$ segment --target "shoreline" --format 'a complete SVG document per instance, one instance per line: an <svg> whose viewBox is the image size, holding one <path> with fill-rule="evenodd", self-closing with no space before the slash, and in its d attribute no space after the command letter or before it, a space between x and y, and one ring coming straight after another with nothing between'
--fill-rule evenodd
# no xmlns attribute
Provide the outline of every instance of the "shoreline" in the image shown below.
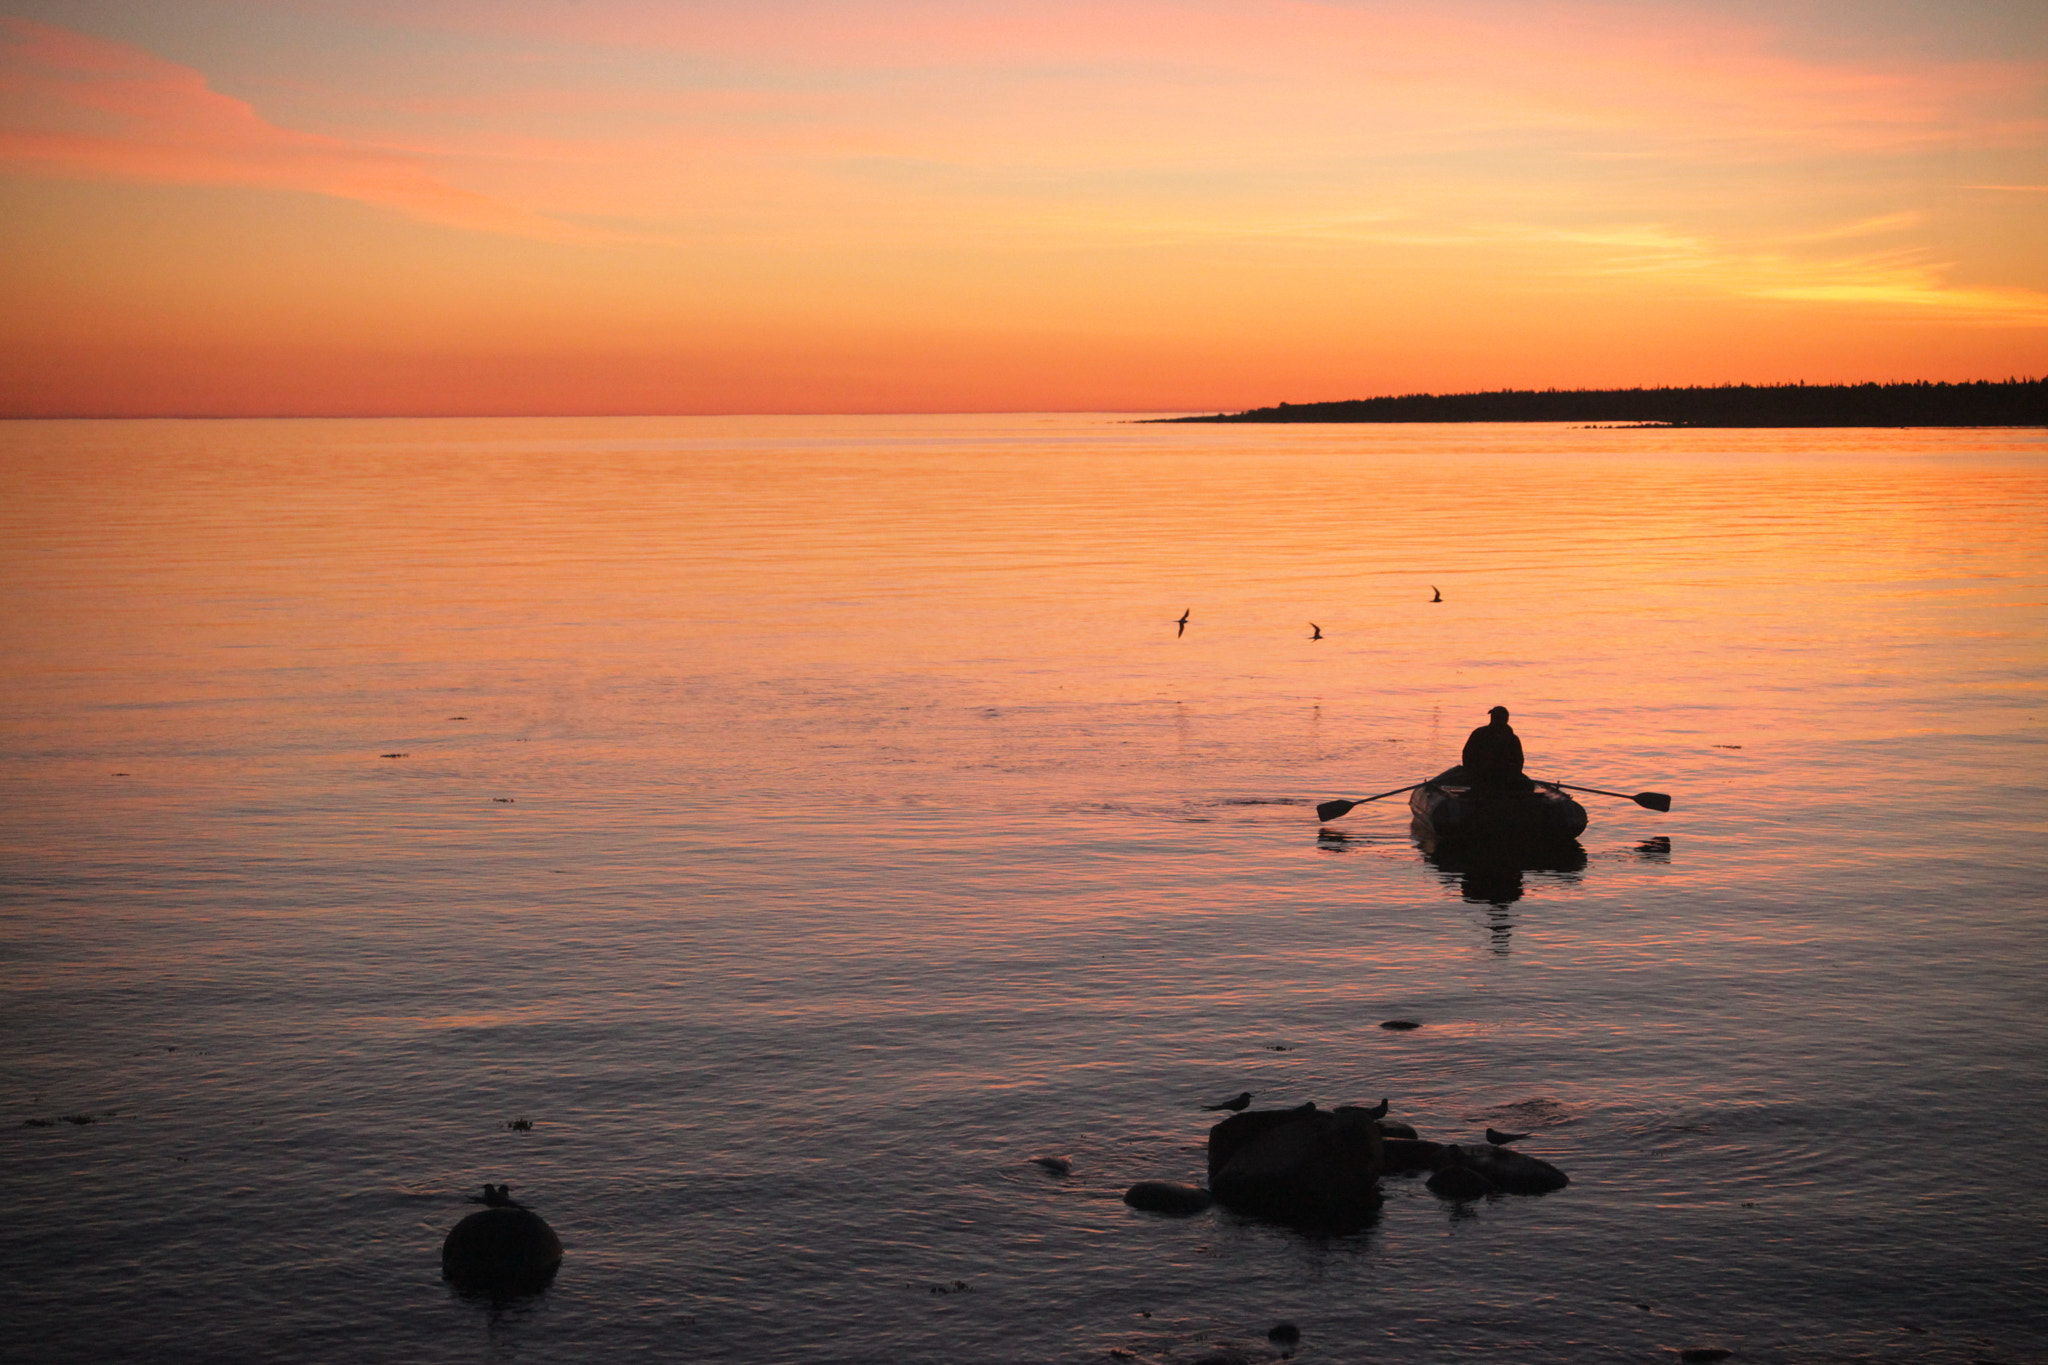
<svg viewBox="0 0 2048 1365"><path fill-rule="evenodd" d="M1504 390L1441 395L1425 393L1300 404L1286 402L1239 412L1147 419L1161 424L1298 423L1424 423L1547 422L1686 428L1952 427L2029 428L2048 426L2048 380L2009 379L2005 381L1868 383L1857 385L1728 385L1709 387L1589 390Z"/></svg>

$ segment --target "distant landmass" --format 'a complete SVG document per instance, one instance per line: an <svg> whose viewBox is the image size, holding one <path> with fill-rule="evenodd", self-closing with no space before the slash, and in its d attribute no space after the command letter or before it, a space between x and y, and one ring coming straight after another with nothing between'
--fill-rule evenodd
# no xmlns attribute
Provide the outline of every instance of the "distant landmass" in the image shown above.
<svg viewBox="0 0 2048 1365"><path fill-rule="evenodd" d="M1700 427L1895 427L2048 425L2048 379L1956 383L1915 382L1849 385L1749 385L1601 390L1510 390L1457 394L1417 394L1303 404L1284 403L1242 412L1151 420L1190 423L1405 423L1528 422L1620 423Z"/></svg>

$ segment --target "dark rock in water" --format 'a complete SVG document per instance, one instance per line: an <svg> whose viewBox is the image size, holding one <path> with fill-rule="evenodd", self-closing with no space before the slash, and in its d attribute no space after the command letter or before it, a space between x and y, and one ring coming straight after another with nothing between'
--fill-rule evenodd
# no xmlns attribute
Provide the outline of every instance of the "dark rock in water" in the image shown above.
<svg viewBox="0 0 2048 1365"><path fill-rule="evenodd" d="M1417 1029L1421 1026L1419 1022L1399 1019L1382 1021L1379 1026L1383 1029L1402 1031Z"/></svg>
<svg viewBox="0 0 2048 1365"><path fill-rule="evenodd" d="M1452 1163L1444 1166L1427 1180L1427 1189L1442 1197L1460 1201L1479 1198L1495 1192L1496 1188L1492 1182L1471 1167L1462 1163Z"/></svg>
<svg viewBox="0 0 2048 1365"><path fill-rule="evenodd" d="M1379 1128L1367 1111L1349 1106L1322 1112L1307 1104L1297 1109L1247 1112L1213 1126L1208 1143L1210 1186L1218 1200L1235 1211L1297 1225L1325 1227L1361 1225L1372 1217L1380 1202L1378 1179L1383 1166Z"/></svg>
<svg viewBox="0 0 2048 1365"><path fill-rule="evenodd" d="M1563 1171L1551 1164L1517 1151L1489 1145L1460 1148L1464 1161L1502 1191L1518 1194L1539 1194L1565 1188L1570 1180Z"/></svg>
<svg viewBox="0 0 2048 1365"><path fill-rule="evenodd" d="M467 1216L449 1232L442 1249L442 1277L464 1293L509 1296L536 1293L545 1288L556 1273L563 1256L562 1242L544 1220L531 1210L503 1202L505 1186L485 1187L491 1206Z"/></svg>
<svg viewBox="0 0 2048 1365"><path fill-rule="evenodd" d="M1142 1181L1130 1187L1123 1197L1125 1203L1137 1209L1177 1216L1193 1215L1209 1208L1214 1199L1209 1190L1167 1181Z"/></svg>
<svg viewBox="0 0 2048 1365"><path fill-rule="evenodd" d="M1688 1365L1704 1365L1708 1362L1713 1362L1726 1359L1733 1355L1732 1351L1724 1348L1703 1347L1699 1348L1687 1348L1680 1351L1679 1358Z"/></svg>
<svg viewBox="0 0 2048 1365"><path fill-rule="evenodd" d="M1065 1176L1071 1173L1072 1165L1070 1159L1054 1156L1040 1156L1032 1159L1033 1164L1054 1175Z"/></svg>
<svg viewBox="0 0 2048 1365"><path fill-rule="evenodd" d="M1495 1146L1461 1146L1453 1144L1440 1148L1437 1173L1426 1183L1432 1191L1449 1198L1464 1199L1488 1193L1540 1194L1567 1187L1569 1180L1565 1173L1548 1163L1519 1152Z"/></svg>
<svg viewBox="0 0 2048 1365"><path fill-rule="evenodd" d="M1378 1123L1383 1138L1395 1138L1413 1141L1418 1139L1419 1135L1411 1125L1401 1122L1382 1119Z"/></svg>
<svg viewBox="0 0 2048 1365"><path fill-rule="evenodd" d="M1268 1340L1283 1346L1292 1346L1298 1343L1302 1335L1299 1328L1291 1322L1284 1321L1277 1324L1268 1331L1267 1336Z"/></svg>
<svg viewBox="0 0 2048 1365"><path fill-rule="evenodd" d="M1445 1145L1436 1142L1389 1136L1383 1139L1384 1169L1387 1173L1401 1173L1417 1171L1434 1171L1441 1163ZM1388 1125L1382 1124L1383 1133Z"/></svg>

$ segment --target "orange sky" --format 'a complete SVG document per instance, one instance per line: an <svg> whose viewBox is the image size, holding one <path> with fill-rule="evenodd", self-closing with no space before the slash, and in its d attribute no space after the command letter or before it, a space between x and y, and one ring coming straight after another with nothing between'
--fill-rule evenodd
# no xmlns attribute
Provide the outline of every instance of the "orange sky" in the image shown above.
<svg viewBox="0 0 2048 1365"><path fill-rule="evenodd" d="M1007 4L952 0L0 0L0 414L703 412L1233 408L1428 389L1998 377L2048 374L2048 31L2031 1L1375 3L1370 0L1105 0Z"/></svg>

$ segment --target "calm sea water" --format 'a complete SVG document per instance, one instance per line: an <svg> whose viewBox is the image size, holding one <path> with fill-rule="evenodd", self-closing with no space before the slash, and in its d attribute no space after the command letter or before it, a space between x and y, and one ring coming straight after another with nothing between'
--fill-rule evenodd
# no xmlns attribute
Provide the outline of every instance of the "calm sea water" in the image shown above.
<svg viewBox="0 0 2048 1365"><path fill-rule="evenodd" d="M1186 1362L1226 1348L1270 1360L1269 1326L1297 1323L1300 1361L1646 1361L1705 1345L1754 1361L2048 1361L2047 1126L2048 437L2033 431L1702 432L1545 427L1173 428L1082 415L992 418L13 423L0 430L0 850L0 1257L8 1360ZM1121 1204L1133 1180L1201 1178L1205 1104L1250 1088L1262 1104L1376 1102L1438 1139L1507 1126L1573 1177L1567 1191L1456 1208L1398 1178L1374 1228L1322 1239L1218 1213L1175 1222ZM1491 704L1511 707L1537 777L1675 797L1668 815L1594 796L1581 858L1486 876L1424 856L1397 798L1318 828L1313 803L1398 788L1446 765ZM546 1295L493 1309L439 1282L439 1242L483 1181L507 1181L563 1235L568 1259Z"/></svg>

